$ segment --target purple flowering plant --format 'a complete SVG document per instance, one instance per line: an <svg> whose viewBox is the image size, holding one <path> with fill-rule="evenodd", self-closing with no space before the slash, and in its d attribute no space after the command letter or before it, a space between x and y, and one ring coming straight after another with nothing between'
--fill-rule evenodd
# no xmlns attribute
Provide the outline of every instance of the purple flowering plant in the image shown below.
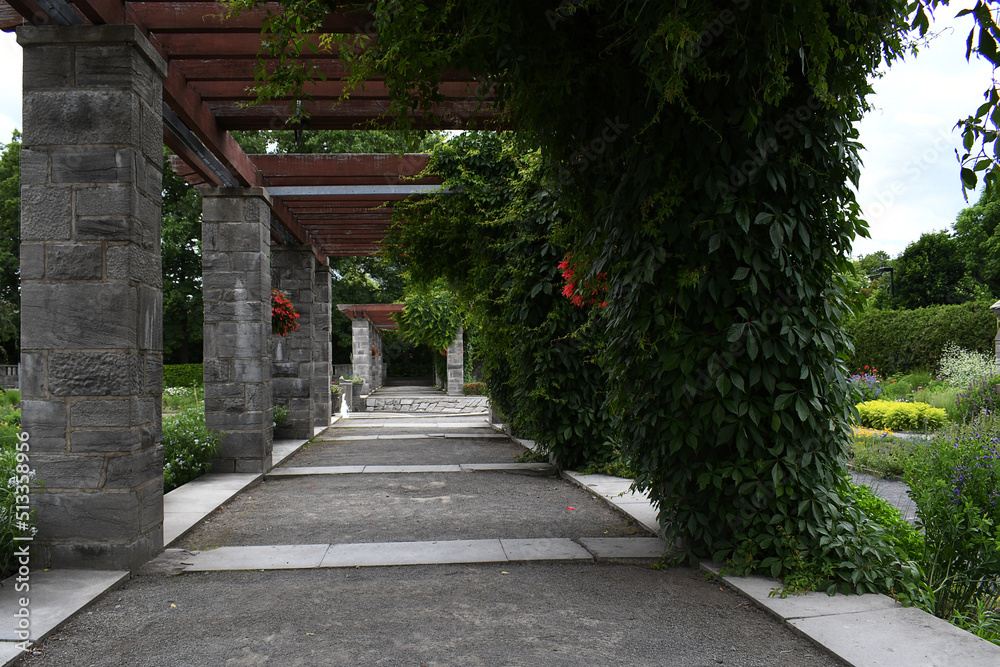
<svg viewBox="0 0 1000 667"><path fill-rule="evenodd" d="M925 535L925 551L922 565L926 582L933 593L933 603L930 610L940 617L949 620L967 613L978 605L995 609L1000 603L1000 431L1000 418L987 416L952 428L940 434L924 446L914 448L907 466L905 478L916 506L918 522Z"/></svg>
<svg viewBox="0 0 1000 667"><path fill-rule="evenodd" d="M868 370L861 370L860 368L858 373L854 374L850 377L851 385L860 393L862 401L876 400L882 393L882 389L880 385L880 381L875 373L874 369ZM865 369L869 369L866 365Z"/></svg>

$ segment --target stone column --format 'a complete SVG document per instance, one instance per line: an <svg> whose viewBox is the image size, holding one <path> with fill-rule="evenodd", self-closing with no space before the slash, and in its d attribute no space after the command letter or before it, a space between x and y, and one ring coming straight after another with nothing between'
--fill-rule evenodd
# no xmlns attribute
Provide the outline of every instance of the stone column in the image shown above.
<svg viewBox="0 0 1000 667"><path fill-rule="evenodd" d="M309 439L313 436L314 413L313 390L314 323L313 312L314 305L315 253L310 245L278 245L271 248L272 276L276 276L278 283L274 288L285 294L299 315L299 329L285 336L272 336L272 386L274 405L284 405L288 411L288 422L284 429L288 437Z"/></svg>
<svg viewBox="0 0 1000 667"><path fill-rule="evenodd" d="M313 309L313 387L312 391L314 426L325 427L330 425L331 417L332 347L332 277L329 265L316 263L316 268Z"/></svg>
<svg viewBox="0 0 1000 667"><path fill-rule="evenodd" d="M446 387L448 395L462 395L463 391L464 377L464 344L463 331L460 327L453 343L448 346L447 351L447 383Z"/></svg>
<svg viewBox="0 0 1000 667"><path fill-rule="evenodd" d="M162 549L163 502L161 433L162 353L162 293L160 261L160 217L162 152L161 81L167 66L134 26L18 27L17 33L23 52L24 131L21 158L21 297L22 429L29 436L30 464L45 489L31 497L39 529L31 550L43 567L135 569Z"/></svg>
<svg viewBox="0 0 1000 667"><path fill-rule="evenodd" d="M206 420L207 428L223 433L218 457L213 463L213 472L265 472L271 465L273 426L273 413L270 347L270 199L262 188L211 188L203 190L203 235L204 365Z"/></svg>
<svg viewBox="0 0 1000 667"><path fill-rule="evenodd" d="M1000 324L998 324L998 330L995 339L995 346L998 368L998 372L1000 372ZM1000 322L1000 300L991 306L991 310Z"/></svg>
<svg viewBox="0 0 1000 667"><path fill-rule="evenodd" d="M364 379L365 383L362 392L366 394L370 392L372 379L371 371L372 365L371 345L372 341L371 325L368 319L353 319L352 324L352 357L353 375Z"/></svg>

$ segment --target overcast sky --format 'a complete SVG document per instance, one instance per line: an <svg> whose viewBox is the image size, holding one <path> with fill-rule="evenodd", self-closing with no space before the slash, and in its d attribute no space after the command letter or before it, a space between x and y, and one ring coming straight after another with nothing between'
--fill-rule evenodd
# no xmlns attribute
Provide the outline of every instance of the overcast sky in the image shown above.
<svg viewBox="0 0 1000 667"><path fill-rule="evenodd" d="M982 94L992 81L992 70L985 61L965 62L965 39L971 26L970 18L953 19L960 8L973 3L955 1L950 8L940 8L931 29L941 34L916 56L896 63L874 86L876 93L871 99L876 109L860 124L861 141L866 147L858 198L869 224L872 238L855 240L854 256L884 249L894 257L925 232L950 228L958 212L967 205L962 195L955 149L961 147L960 135L953 129L957 120L970 114L982 103ZM21 53L12 33L0 33L0 143L9 141L13 128L21 128Z"/></svg>

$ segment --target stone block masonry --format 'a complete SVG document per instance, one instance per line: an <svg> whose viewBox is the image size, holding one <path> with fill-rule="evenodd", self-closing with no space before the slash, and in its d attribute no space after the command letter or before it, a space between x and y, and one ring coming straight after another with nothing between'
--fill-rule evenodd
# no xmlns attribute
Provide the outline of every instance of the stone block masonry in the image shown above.
<svg viewBox="0 0 1000 667"><path fill-rule="evenodd" d="M273 287L286 295L299 315L298 329L285 336L272 336L271 346L272 364L272 382L275 405L281 405L288 410L287 423L283 426L281 438L310 439L313 434L316 406L313 399L314 351L315 340L314 325L316 263L314 250L308 245L279 245L271 249L271 277L278 282ZM329 386L325 391L329 396Z"/></svg>
<svg viewBox="0 0 1000 667"><path fill-rule="evenodd" d="M23 89L24 128L22 150L21 272L22 428L29 437L31 464L45 487L31 496L39 531L31 547L43 567L117 569L134 569L162 549L162 455L161 444L162 340L162 291L160 265L160 223L162 151L161 82L167 66L134 26L116 26L23 26L16 29L24 56Z"/></svg>
<svg viewBox="0 0 1000 667"><path fill-rule="evenodd" d="M213 463L213 472L264 473L271 465L273 433L273 411L270 306L271 281L270 264L270 200L262 188L210 188L203 190L203 236L204 364L206 427L222 433L219 456Z"/></svg>
<svg viewBox="0 0 1000 667"><path fill-rule="evenodd" d="M460 328L457 333L454 342L447 347L447 369L446 388L448 395L455 396L461 396L463 392L464 374L464 339L463 330Z"/></svg>
<svg viewBox="0 0 1000 667"><path fill-rule="evenodd" d="M325 427L331 424L331 385L334 380L332 376L332 274L328 263L322 264L317 263L315 269L313 312L313 343L312 347L313 357L312 394L314 427Z"/></svg>

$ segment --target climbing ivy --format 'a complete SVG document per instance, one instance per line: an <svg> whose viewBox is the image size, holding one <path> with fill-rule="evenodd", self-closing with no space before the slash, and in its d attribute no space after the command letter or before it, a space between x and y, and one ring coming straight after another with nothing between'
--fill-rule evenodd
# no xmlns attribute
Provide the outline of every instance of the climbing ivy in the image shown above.
<svg viewBox="0 0 1000 667"><path fill-rule="evenodd" d="M445 279L456 289L466 310L493 404L502 411L518 435L534 440L566 467L574 468L611 457L612 422L604 406L607 395L605 374L593 358L600 345L585 311L561 297L562 277L557 265L565 251L551 237L562 216L557 194L547 187L539 154L503 135L472 132L456 138L432 152L429 171L440 177L453 194L397 205L386 250L395 261L405 262L413 277L424 280Z"/></svg>
<svg viewBox="0 0 1000 667"><path fill-rule="evenodd" d="M456 334L462 323L460 310L454 294L440 280L430 284L414 286L407 290L404 299L405 304L402 311L394 316L401 336L415 345L426 345L434 350L443 350L455 340Z"/></svg>
<svg viewBox="0 0 1000 667"><path fill-rule="evenodd" d="M378 39L352 55L355 77L380 75L395 98L390 109L404 123L411 113L431 113L442 71L463 68L490 83L497 103L528 146L541 148L541 168L559 196L552 207L553 264L570 251L582 281L607 284L606 308L589 310L589 329L596 330L615 431L638 474L636 484L656 501L666 533L694 557L709 557L818 585L897 591L915 572L901 565L873 522L850 502L843 470L851 405L843 360L851 345L840 327L847 309L837 275L848 272L847 256L854 236L867 233L850 186L859 177L855 123L865 110L869 76L903 50L907 6L901 0L719 0L652 2L593 0L566 2L451 0L438 3L368 2Z"/></svg>

